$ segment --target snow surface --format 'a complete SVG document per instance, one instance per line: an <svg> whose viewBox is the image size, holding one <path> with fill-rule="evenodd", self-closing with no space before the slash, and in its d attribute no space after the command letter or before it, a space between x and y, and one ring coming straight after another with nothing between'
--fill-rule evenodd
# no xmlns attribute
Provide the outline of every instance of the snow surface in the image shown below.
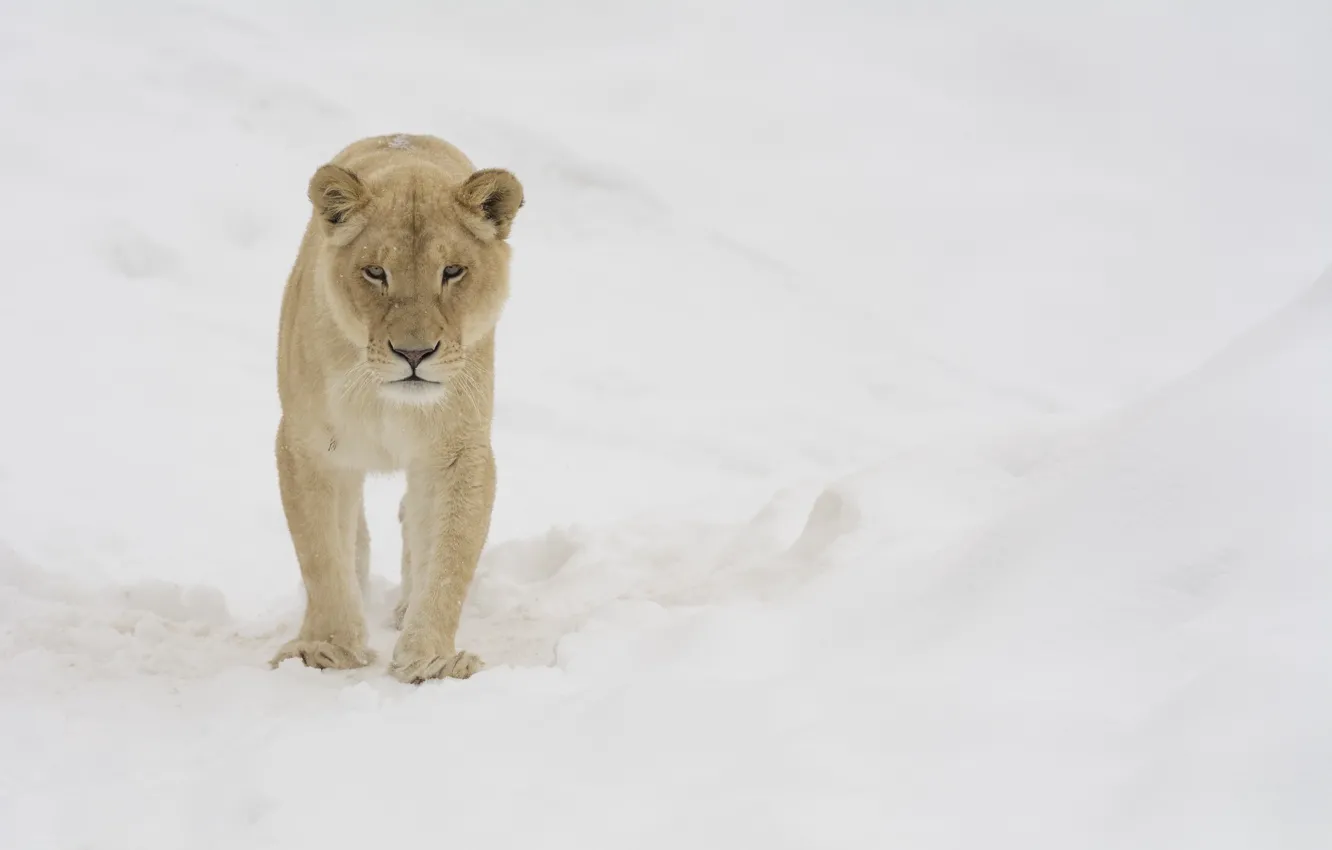
<svg viewBox="0 0 1332 850"><path fill-rule="evenodd" d="M1332 340L1332 65L1329 3L674 3L59 2L5 5L0 41L0 235L7 275L0 344L5 364L0 461L0 848L335 848L419 844L473 848L1324 848L1332 846ZM271 464L277 306L305 219L307 176L348 140L385 132L435 132L523 179L529 200L515 228L514 298L501 326L495 441L501 485L491 540L465 613L461 641L490 664L474 679L403 687L377 666L345 674L265 663L299 621L302 597ZM373 644L387 655L396 590L396 479L371 482Z"/></svg>

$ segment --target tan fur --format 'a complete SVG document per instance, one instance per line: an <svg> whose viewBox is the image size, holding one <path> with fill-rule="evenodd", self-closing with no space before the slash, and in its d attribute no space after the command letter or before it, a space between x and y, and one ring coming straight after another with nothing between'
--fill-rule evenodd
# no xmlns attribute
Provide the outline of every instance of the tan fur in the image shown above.
<svg viewBox="0 0 1332 850"><path fill-rule="evenodd" d="M480 660L454 646L461 608L488 532L495 491L495 467L491 448L494 330L508 294L509 230L523 197L521 184L508 171L476 169L458 149L435 137L400 135L367 138L350 145L312 175L308 193L314 208L284 294L279 332L278 381L282 414L275 445L282 501L308 597L300 635L280 649L272 663L295 657L314 667L351 668L370 663L362 601L369 563L369 541L361 502L366 473L406 470L407 488L399 513L403 533L402 600L396 614L401 633L389 669L402 681L469 676L482 666ZM416 367L416 374L433 383L393 384L412 373L412 365L389 346L404 350L436 350ZM441 271L448 266L465 266L465 275L446 284ZM387 285L365 279L365 267L382 267Z"/></svg>

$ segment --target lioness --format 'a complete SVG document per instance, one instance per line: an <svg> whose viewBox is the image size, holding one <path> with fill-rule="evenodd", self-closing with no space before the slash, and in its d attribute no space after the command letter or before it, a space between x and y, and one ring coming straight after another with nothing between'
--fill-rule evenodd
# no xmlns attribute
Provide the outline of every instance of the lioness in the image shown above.
<svg viewBox="0 0 1332 850"><path fill-rule="evenodd" d="M404 682L471 675L483 666L479 658L454 646L461 608L488 533L496 484L491 444L494 331L507 297L510 248L506 241L524 194L518 179L503 169L478 170L455 146L432 136L399 135L367 138L351 144L315 172L307 188L313 211L284 293L279 332L278 381L282 415L275 444L282 502L306 590L307 605L299 635L280 649L271 663L292 657L318 668L355 668L371 662L361 601L369 567L369 541L362 500L365 474L406 469L407 489L399 510L403 538L402 598L395 615L402 632L393 651L389 672Z"/></svg>

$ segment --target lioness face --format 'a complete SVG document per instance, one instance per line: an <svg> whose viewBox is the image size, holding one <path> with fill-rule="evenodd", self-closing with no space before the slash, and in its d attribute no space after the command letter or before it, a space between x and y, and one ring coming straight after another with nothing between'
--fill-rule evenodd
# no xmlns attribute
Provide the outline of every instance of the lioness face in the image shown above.
<svg viewBox="0 0 1332 850"><path fill-rule="evenodd" d="M447 399L451 385L468 380L462 373L468 349L491 335L508 294L509 228L522 200L522 185L508 172L492 169L476 172L460 186L441 170L427 165L405 166L361 180L349 170L326 164L312 178L309 192L326 239L317 261L316 274L325 302L337 327L364 355L346 376L352 387L368 383L389 402L427 406Z"/></svg>

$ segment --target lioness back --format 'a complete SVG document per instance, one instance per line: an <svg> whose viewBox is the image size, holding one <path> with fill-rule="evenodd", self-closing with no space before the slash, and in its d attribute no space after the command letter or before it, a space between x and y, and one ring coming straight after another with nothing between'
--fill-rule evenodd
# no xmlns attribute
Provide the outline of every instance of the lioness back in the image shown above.
<svg viewBox="0 0 1332 850"><path fill-rule="evenodd" d="M330 161L365 178L378 170L400 164L407 159L432 163L460 183L475 171L473 164L459 148L438 137L424 135L399 134L371 137L354 142L337 153Z"/></svg>

